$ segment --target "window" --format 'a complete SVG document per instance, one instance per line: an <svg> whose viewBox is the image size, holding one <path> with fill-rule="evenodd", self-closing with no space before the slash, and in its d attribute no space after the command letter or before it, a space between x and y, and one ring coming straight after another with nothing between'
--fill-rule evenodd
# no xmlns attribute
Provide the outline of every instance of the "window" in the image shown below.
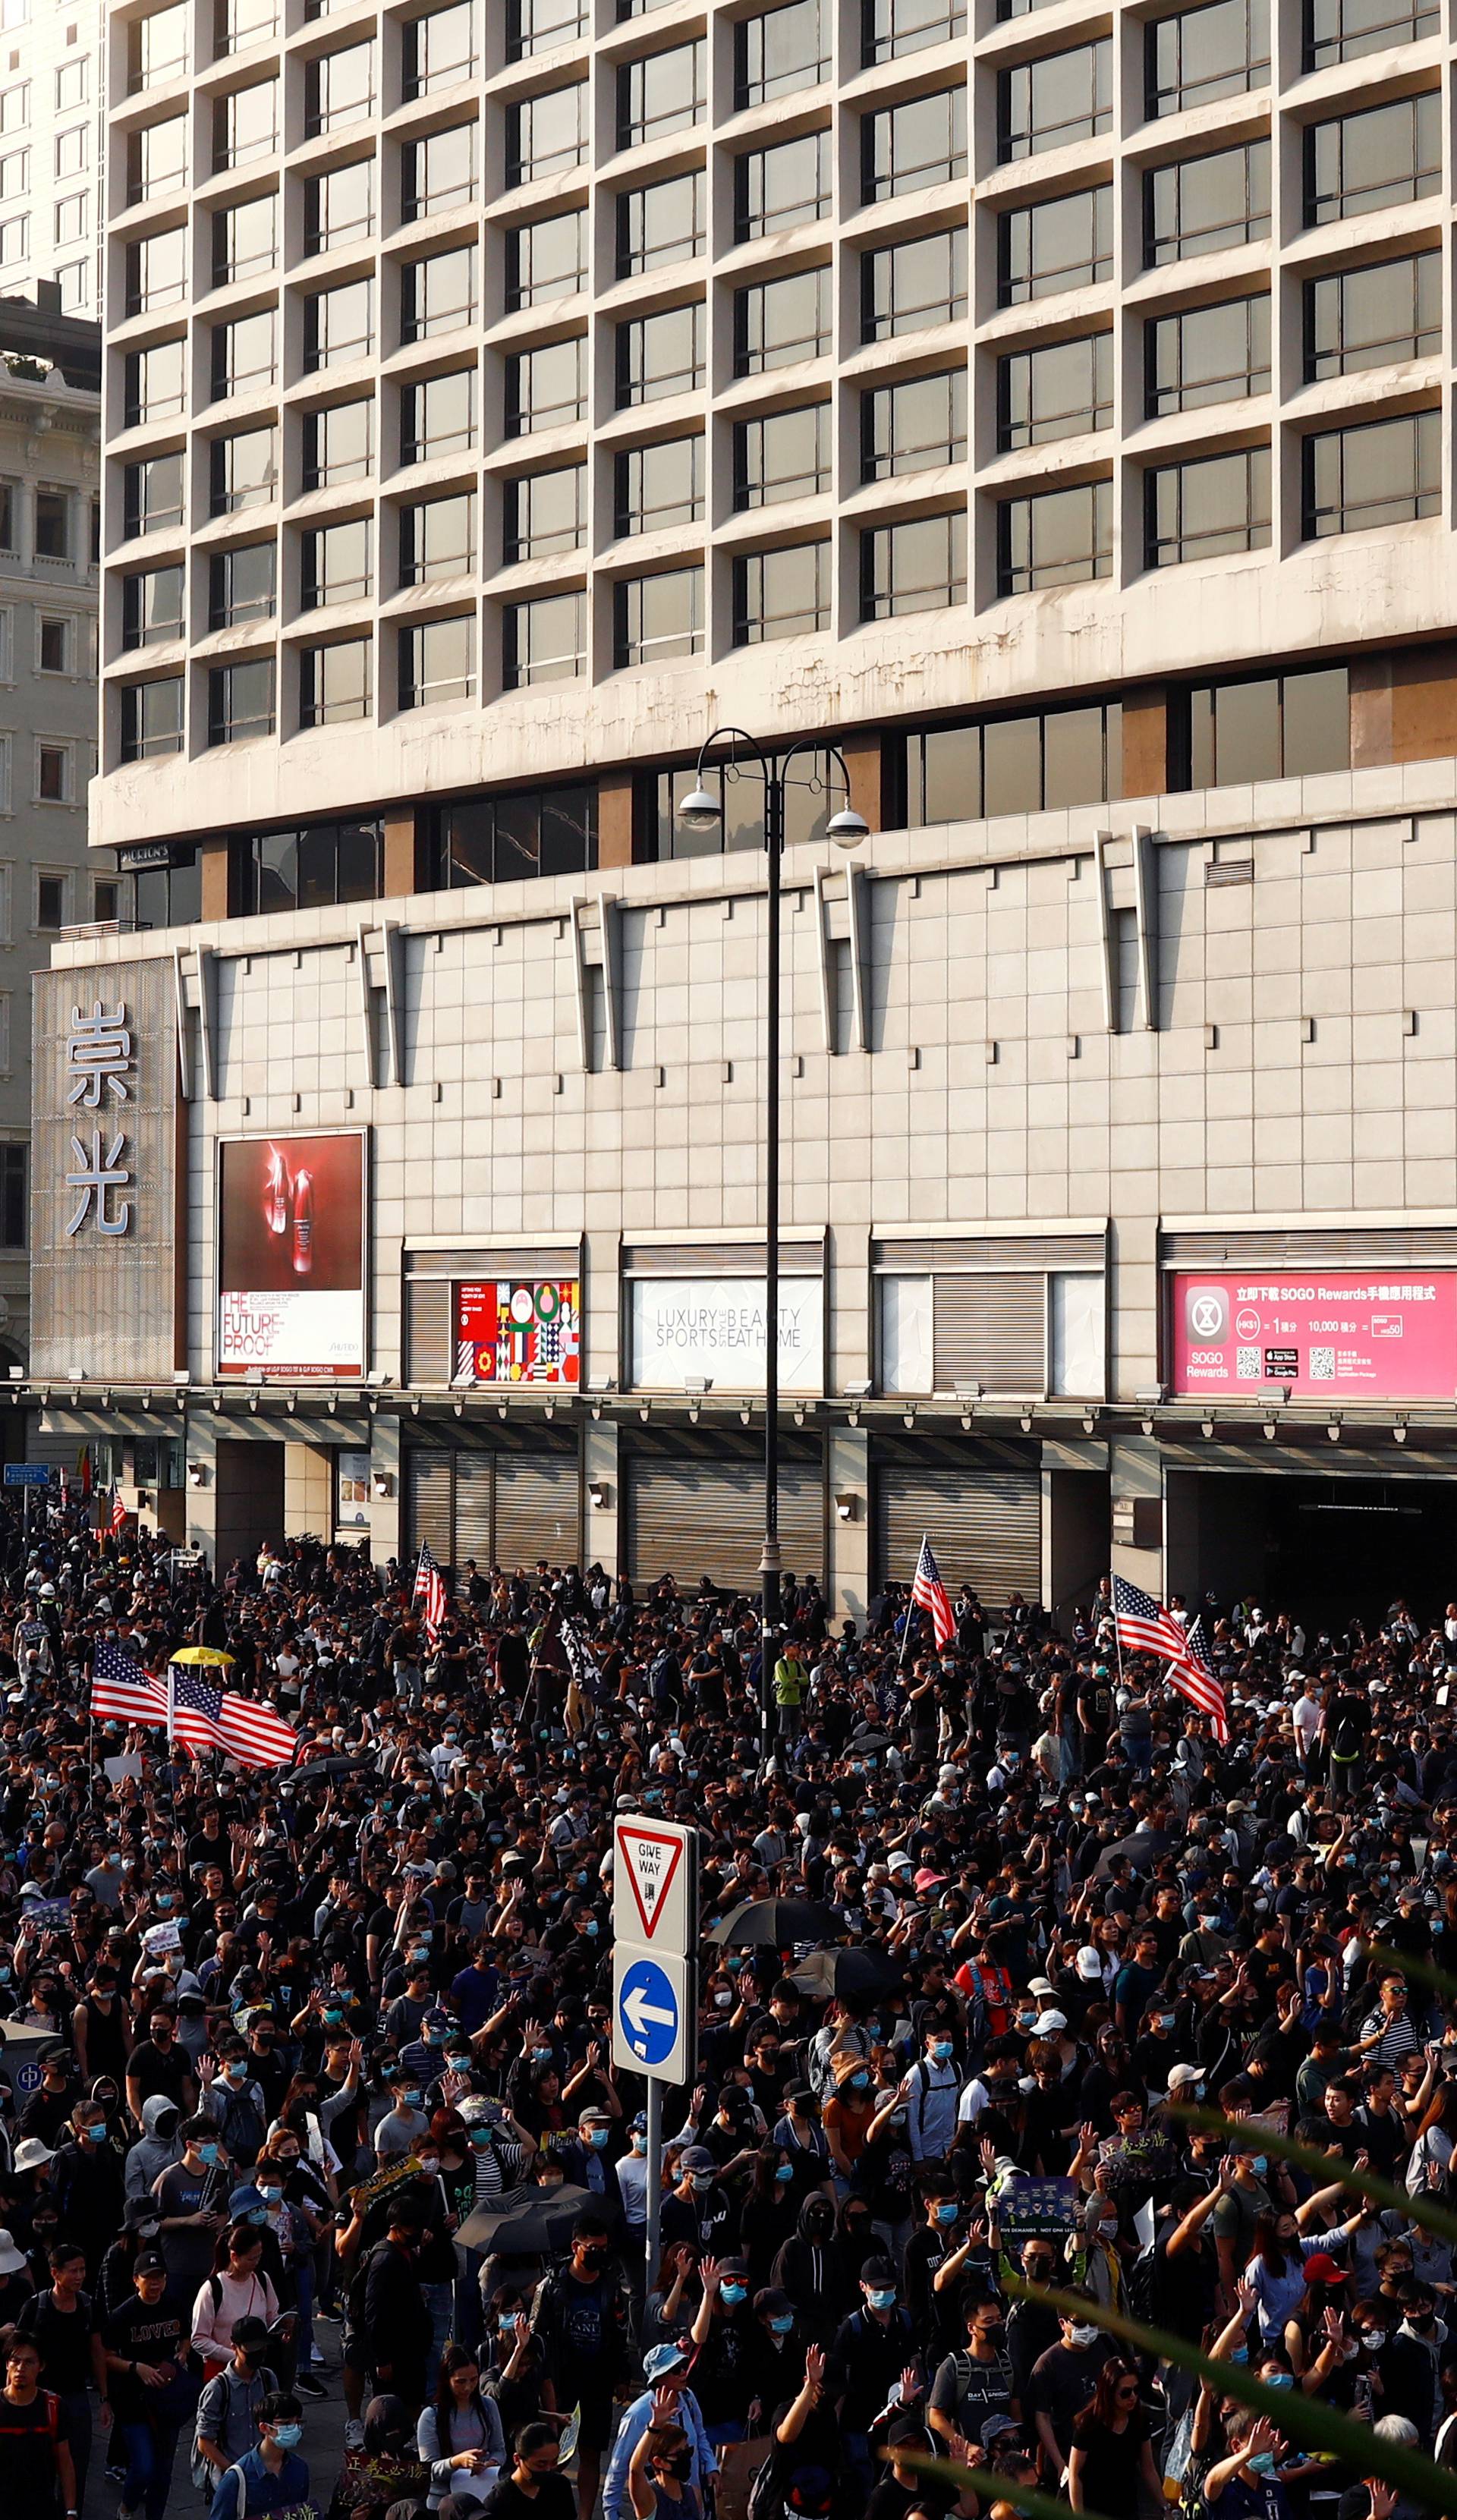
<svg viewBox="0 0 1457 2520"><path fill-rule="evenodd" d="M1270 541L1270 457L1265 446L1148 470L1145 478L1145 565L1154 568L1267 547Z"/></svg>
<svg viewBox="0 0 1457 2520"><path fill-rule="evenodd" d="M63 876L42 874L37 877L35 889L36 926L42 930L56 931L66 923L66 879ZM57 770L48 771L47 764L55 764L60 757L56 747L41 746L40 795L47 801L62 801L62 792L59 787L53 789L47 786L48 777L63 775Z"/></svg>
<svg viewBox="0 0 1457 2520"><path fill-rule="evenodd" d="M960 86L905 102L862 117L862 202L872 202L905 195L930 186L961 180L967 174L966 91Z"/></svg>
<svg viewBox="0 0 1457 2520"><path fill-rule="evenodd" d="M1067 52L1044 56L997 73L997 162L1007 163L1111 130L1112 46L1108 38Z"/></svg>
<svg viewBox="0 0 1457 2520"><path fill-rule="evenodd" d="M615 537L620 538L700 521L704 515L705 455L703 437L694 434L617 453L615 459Z"/></svg>
<svg viewBox="0 0 1457 2520"><path fill-rule="evenodd" d="M868 341L893 338L940 323L964 320L967 310L967 230L959 227L865 252L861 257L861 340Z"/></svg>
<svg viewBox="0 0 1457 2520"><path fill-rule="evenodd" d="M1145 267L1154 267L1268 237L1270 225L1270 147L1263 139L1227 150L1150 170L1144 175Z"/></svg>
<svg viewBox="0 0 1457 2520"><path fill-rule="evenodd" d="M402 217L407 223L474 201L477 196L477 123L471 121L453 125L404 145L402 156Z"/></svg>
<svg viewBox="0 0 1457 2520"><path fill-rule="evenodd" d="M212 284L216 289L274 269L277 256L276 197L270 194L214 213L212 220Z"/></svg>
<svg viewBox="0 0 1457 2520"><path fill-rule="evenodd" d="M506 432L509 437L583 421L586 409L586 340L578 338L507 356L506 368Z"/></svg>
<svg viewBox="0 0 1457 2520"><path fill-rule="evenodd" d="M126 574L122 580L122 646L132 650L180 638L184 629L184 569L179 565Z"/></svg>
<svg viewBox="0 0 1457 2520"><path fill-rule="evenodd" d="M1307 72L1394 45L1419 40L1439 30L1439 12L1431 0L1305 0L1302 67Z"/></svg>
<svg viewBox="0 0 1457 2520"><path fill-rule="evenodd" d="M1106 185L1059 197L1000 214L997 224L998 272L997 302L1002 308L1107 282L1112 276L1113 188Z"/></svg>
<svg viewBox="0 0 1457 2520"><path fill-rule="evenodd" d="M55 141L54 169L57 178L64 180L85 172L87 160L87 132L85 126L78 126L58 134Z"/></svg>
<svg viewBox="0 0 1457 2520"><path fill-rule="evenodd" d="M476 314L476 248L471 245L402 264L400 275L401 339L406 343L439 336L474 322Z"/></svg>
<svg viewBox="0 0 1457 2520"><path fill-rule="evenodd" d="M734 111L741 112L782 96L818 85L830 75L830 52L823 0L791 0L791 4L737 22L734 26Z"/></svg>
<svg viewBox="0 0 1457 2520"><path fill-rule="evenodd" d="M57 202L55 205L53 236L54 242L59 245L74 243L85 237L88 231L88 203L85 194L76 194Z"/></svg>
<svg viewBox="0 0 1457 2520"><path fill-rule="evenodd" d="M944 608L966 602L966 517L962 510L951 514L916 519L864 531L861 536L861 618L865 620L894 617L930 608Z"/></svg>
<svg viewBox="0 0 1457 2520"><path fill-rule="evenodd" d="M367 40L304 63L304 135L310 138L367 119L374 112L374 46Z"/></svg>
<svg viewBox="0 0 1457 2520"><path fill-rule="evenodd" d="M588 86L585 80L552 89L506 109L506 177L508 189L574 168L585 161L589 153Z"/></svg>
<svg viewBox="0 0 1457 2520"><path fill-rule="evenodd" d="M330 906L379 897L383 871L383 833L377 821L348 821L268 832L242 843L236 857L237 888L246 915Z"/></svg>
<svg viewBox="0 0 1457 2520"><path fill-rule="evenodd" d="M272 656L215 666L208 671L208 746L271 736L275 729L275 668Z"/></svg>
<svg viewBox="0 0 1457 2520"><path fill-rule="evenodd" d="M1195 687L1171 713L1172 755L1171 778L1174 787L1198 788L1345 770L1350 766L1348 672L1344 666Z"/></svg>
<svg viewBox="0 0 1457 2520"><path fill-rule="evenodd" d="M997 592L1002 597L1088 581L1109 575L1112 563L1112 485L1105 480L998 503L997 512Z"/></svg>
<svg viewBox="0 0 1457 2520"><path fill-rule="evenodd" d="M156 343L147 348L126 353L123 370L123 415L125 427L139 426L182 415L187 408L187 345L184 338Z"/></svg>
<svg viewBox="0 0 1457 2520"><path fill-rule="evenodd" d="M12 554L18 549L17 529L18 523L18 502L16 484L0 481L0 551ZM128 468L128 472L138 468ZM8 621L8 613L3 617Z"/></svg>
<svg viewBox="0 0 1457 2520"><path fill-rule="evenodd" d="M370 236L374 228L374 159L365 158L306 180L303 190L304 254L318 254ZM407 167L411 150L404 152ZM406 206L405 217L414 214Z"/></svg>
<svg viewBox="0 0 1457 2520"><path fill-rule="evenodd" d="M41 488L36 491L34 505L34 550L37 558L64 562L71 559L71 499L65 491Z"/></svg>
<svg viewBox="0 0 1457 2520"><path fill-rule="evenodd" d="M618 670L643 664L655 664L701 653L704 640L704 570L699 566L617 582L615 591L615 668Z"/></svg>
<svg viewBox="0 0 1457 2520"><path fill-rule="evenodd" d="M509 311L576 294L587 286L587 215L585 209L577 209L506 232L506 304Z"/></svg>
<svg viewBox="0 0 1457 2520"><path fill-rule="evenodd" d="M1379 527L1437 515L1441 488L1440 414L1433 410L1308 435L1302 443L1302 534L1305 540Z"/></svg>
<svg viewBox="0 0 1457 2520"><path fill-rule="evenodd" d="M401 462L407 465L473 448L477 441L477 371L468 367L404 385L401 390Z"/></svg>
<svg viewBox="0 0 1457 2520"><path fill-rule="evenodd" d="M733 437L734 508L740 512L818 494L829 487L831 476L831 406L821 403L735 424Z"/></svg>
<svg viewBox="0 0 1457 2520"><path fill-rule="evenodd" d="M903 815L909 828L1008 813L1061 809L1118 796L1121 789L1121 707L1115 702L1044 711L913 734L906 738Z"/></svg>
<svg viewBox="0 0 1457 2520"><path fill-rule="evenodd" d="M997 365L997 451L1001 453L1112 427L1113 337L1107 332L1001 357Z"/></svg>
<svg viewBox="0 0 1457 2520"><path fill-rule="evenodd" d="M967 12L961 0L862 0L862 64L867 67L913 53L926 47L961 39L967 31Z"/></svg>
<svg viewBox="0 0 1457 2520"><path fill-rule="evenodd" d="M128 94L136 94L185 75L188 64L187 32L191 9L180 0L179 4L156 10L149 16L132 22L127 29L128 63Z"/></svg>
<svg viewBox="0 0 1457 2520"><path fill-rule="evenodd" d="M485 796L437 808L431 821L431 887L440 889L590 871L597 863L597 791L590 786L569 786Z"/></svg>
<svg viewBox="0 0 1457 2520"><path fill-rule="evenodd" d="M1441 160L1439 93L1434 90L1305 128L1304 141L1304 222L1313 227L1354 214L1383 209L1434 195L1439 188Z"/></svg>
<svg viewBox="0 0 1457 2520"><path fill-rule="evenodd" d="M161 232L125 248L125 302L127 315L141 314L179 301L186 295L186 230L178 228Z"/></svg>
<svg viewBox="0 0 1457 2520"><path fill-rule="evenodd" d="M337 404L304 414L302 433L303 488L307 491L369 477L373 468L374 409L372 398Z"/></svg>
<svg viewBox="0 0 1457 2520"><path fill-rule="evenodd" d="M366 277L303 295L303 366L309 374L368 357L373 347L373 279Z"/></svg>
<svg viewBox="0 0 1457 2520"><path fill-rule="evenodd" d="M73 764L71 746L66 742L41 741L36 747L36 801L65 804L71 800ZM38 880L39 925L57 927L65 923L65 878L41 877Z"/></svg>
<svg viewBox="0 0 1457 2520"><path fill-rule="evenodd" d="M46 674L67 675L75 671L76 624L69 616L49 616L42 613L37 616L37 670Z"/></svg>
<svg viewBox="0 0 1457 2520"><path fill-rule="evenodd" d="M308 529L301 536L300 608L305 610L368 598L372 589L372 524L368 517Z"/></svg>
<svg viewBox="0 0 1457 2520"><path fill-rule="evenodd" d="M30 152L27 148L14 151L0 157L0 202L16 199L28 191L30 179Z"/></svg>
<svg viewBox="0 0 1457 2520"><path fill-rule="evenodd" d="M214 518L272 503L277 491L276 432L270 426L212 438L208 448L209 477L209 515Z"/></svg>
<svg viewBox="0 0 1457 2520"><path fill-rule="evenodd" d="M184 187L187 169L187 117L179 113L127 134L127 199L129 205Z"/></svg>
<svg viewBox="0 0 1457 2520"><path fill-rule="evenodd" d="M457 702L473 698L475 690L475 654L476 621L473 613L409 626L399 632L399 707L405 709Z"/></svg>
<svg viewBox="0 0 1457 2520"><path fill-rule="evenodd" d="M740 646L818 633L830 627L831 547L826 541L736 557L733 565L733 644Z"/></svg>
<svg viewBox="0 0 1457 2520"><path fill-rule="evenodd" d="M507 479L503 492L503 558L506 564L560 555L582 547L586 537L587 474L584 465L571 465ZM616 457L618 468L627 459ZM655 457L666 451L658 447Z"/></svg>
<svg viewBox="0 0 1457 2520"><path fill-rule="evenodd" d="M1440 253L1434 250L1395 260L1343 271L1304 284L1304 379L1309 382L1436 353L1440 347Z"/></svg>
<svg viewBox="0 0 1457 2520"><path fill-rule="evenodd" d="M221 172L273 154L277 146L277 80L269 78L230 92L214 101L213 172Z"/></svg>
<svg viewBox="0 0 1457 2520"><path fill-rule="evenodd" d="M1270 391L1270 299L1264 292L1150 320L1145 327L1145 407L1148 418L1197 409Z"/></svg>
<svg viewBox="0 0 1457 2520"><path fill-rule="evenodd" d="M211 327L211 399L219 400L270 386L276 382L275 312L269 308Z"/></svg>
<svg viewBox="0 0 1457 2520"><path fill-rule="evenodd" d="M277 0L214 0L213 49L215 58L226 58L253 43L263 41L276 33L278 24Z"/></svg>
<svg viewBox="0 0 1457 2520"><path fill-rule="evenodd" d="M831 206L831 134L820 130L764 150L744 153L734 159L735 242L744 243L828 216Z"/></svg>
<svg viewBox="0 0 1457 2520"><path fill-rule="evenodd" d="M763 374L828 353L832 338L830 266L821 266L784 278L741 288L734 293L734 372L736 377Z"/></svg>
<svg viewBox="0 0 1457 2520"><path fill-rule="evenodd" d="M58 67L55 76L55 108L58 112L69 111L86 104L88 94L88 60L84 56Z"/></svg>
<svg viewBox="0 0 1457 2520"><path fill-rule="evenodd" d="M299 652L299 722L305 729L363 719L372 715L372 641L367 637L326 645L303 647Z"/></svg>
<svg viewBox="0 0 1457 2520"><path fill-rule="evenodd" d="M209 560L209 630L216 630L271 618L275 608L275 544L270 541L211 553Z"/></svg>
<svg viewBox="0 0 1457 2520"><path fill-rule="evenodd" d="M478 66L475 0L456 0L456 4L407 22L402 29L403 95L406 101L468 81L475 76Z"/></svg>
<svg viewBox="0 0 1457 2520"><path fill-rule="evenodd" d="M615 401L619 409L702 387L704 377L705 309L700 301L616 326Z"/></svg>
<svg viewBox="0 0 1457 2520"><path fill-rule="evenodd" d="M503 613L503 682L508 690L582 676L586 663L587 605L584 593L573 592L508 605Z"/></svg>
<svg viewBox="0 0 1457 2520"><path fill-rule="evenodd" d="M588 31L588 0L506 0L506 48L508 61L515 61L579 38Z"/></svg>
<svg viewBox="0 0 1457 2520"><path fill-rule="evenodd" d="M184 458L180 451L148 458L126 466L123 476L123 532L127 539L159 530L180 526L184 514Z"/></svg>
<svg viewBox="0 0 1457 2520"><path fill-rule="evenodd" d="M861 478L866 481L966 461L966 371L958 370L900 382L865 391L861 397Z"/></svg>
<svg viewBox="0 0 1457 2520"><path fill-rule="evenodd" d="M28 259L30 247L30 218L26 212L0 220L0 267L23 262Z"/></svg>
<svg viewBox="0 0 1457 2520"><path fill-rule="evenodd" d="M56 285L59 292L61 311L75 315L84 313L91 301L93 275L92 265L84 259L57 266L55 274Z"/></svg>
<svg viewBox="0 0 1457 2520"><path fill-rule="evenodd" d="M183 744L183 677L177 675L147 683L122 686L120 697L120 753L123 761L137 761L180 751Z"/></svg>
<svg viewBox="0 0 1457 2520"><path fill-rule="evenodd" d="M690 173L635 191L617 195L615 208L615 269L618 280L700 254L705 243L705 179L701 173Z"/></svg>
<svg viewBox="0 0 1457 2520"><path fill-rule="evenodd" d="M27 1148L23 1144L9 1144L0 1148L0 1240L7 1249L23 1249L26 1246L28 1212L27 1172Z"/></svg>
<svg viewBox="0 0 1457 2520"><path fill-rule="evenodd" d="M92 916L99 924L115 924L121 914L122 887L119 879L95 879L92 886Z"/></svg>
<svg viewBox="0 0 1457 2520"><path fill-rule="evenodd" d="M1146 117L1154 119L1268 84L1270 56L1268 0L1210 0L1208 4L1156 21L1145 27Z"/></svg>
<svg viewBox="0 0 1457 2520"><path fill-rule="evenodd" d="M400 584L411 585L460 576L475 568L475 497L471 492L406 506L400 510Z"/></svg>
<svg viewBox="0 0 1457 2520"><path fill-rule="evenodd" d="M629 61L618 67L616 84L616 145L620 151L697 124L704 116L706 102L706 47L702 39Z"/></svg>
<svg viewBox="0 0 1457 2520"><path fill-rule="evenodd" d="M8 134L27 128L30 120L30 90L28 80L0 90L0 134Z"/></svg>

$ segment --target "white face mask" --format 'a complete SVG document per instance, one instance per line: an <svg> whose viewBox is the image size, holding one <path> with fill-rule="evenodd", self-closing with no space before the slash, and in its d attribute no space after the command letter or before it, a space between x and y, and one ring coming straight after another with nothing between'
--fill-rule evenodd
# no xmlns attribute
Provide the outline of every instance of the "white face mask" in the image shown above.
<svg viewBox="0 0 1457 2520"><path fill-rule="evenodd" d="M1083 2347L1092 2346L1097 2340L1101 2331L1095 2324L1073 2325L1070 2331L1071 2343Z"/></svg>

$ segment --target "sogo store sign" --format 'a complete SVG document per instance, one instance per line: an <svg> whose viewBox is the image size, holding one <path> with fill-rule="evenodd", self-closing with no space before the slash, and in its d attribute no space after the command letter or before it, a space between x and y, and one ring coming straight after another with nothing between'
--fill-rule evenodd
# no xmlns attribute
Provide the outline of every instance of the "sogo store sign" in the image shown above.
<svg viewBox="0 0 1457 2520"><path fill-rule="evenodd" d="M1195 1398L1254 1397L1269 1385L1288 1386L1296 1396L1332 1401L1343 1397L1382 1401L1428 1399L1451 1402L1457 1390L1457 1271L1371 1273L1316 1270L1304 1273L1177 1273L1172 1277L1171 1381L1175 1393Z"/></svg>

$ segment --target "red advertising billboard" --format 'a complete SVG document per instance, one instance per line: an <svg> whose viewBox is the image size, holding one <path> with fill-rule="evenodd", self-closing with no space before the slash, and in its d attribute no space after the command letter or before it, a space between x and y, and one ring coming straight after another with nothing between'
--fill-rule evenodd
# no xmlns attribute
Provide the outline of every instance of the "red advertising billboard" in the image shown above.
<svg viewBox="0 0 1457 2520"><path fill-rule="evenodd" d="M1340 1398L1390 1401L1452 1400L1457 1388L1457 1271L1405 1271L1389 1275L1345 1270L1172 1275L1171 1387L1183 1397L1255 1397L1269 1385L1288 1385L1295 1396L1333 1401Z"/></svg>
<svg viewBox="0 0 1457 2520"><path fill-rule="evenodd" d="M455 1286L455 1363L453 1380L458 1385L521 1382L534 1385L576 1386L580 1378L580 1314L578 1282L556 1279L514 1280L462 1282Z"/></svg>
<svg viewBox="0 0 1457 2520"><path fill-rule="evenodd" d="M221 1146L218 1190L219 1293L217 1370L224 1376L257 1372L282 1378L359 1378L365 1371L364 1138L358 1131L228 1141Z"/></svg>

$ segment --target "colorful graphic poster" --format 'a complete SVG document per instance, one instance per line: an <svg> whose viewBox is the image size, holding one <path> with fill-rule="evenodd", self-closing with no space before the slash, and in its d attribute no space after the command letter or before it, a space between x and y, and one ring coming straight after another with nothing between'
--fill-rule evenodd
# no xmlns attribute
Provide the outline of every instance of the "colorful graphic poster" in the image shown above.
<svg viewBox="0 0 1457 2520"><path fill-rule="evenodd" d="M1256 1397L1266 1385L1288 1385L1294 1395L1333 1401L1344 1397L1383 1401L1451 1398L1457 1386L1457 1271L1401 1272L1396 1274L1328 1271L1172 1276L1172 1388L1183 1397Z"/></svg>
<svg viewBox="0 0 1457 2520"><path fill-rule="evenodd" d="M229 1376L257 1372L283 1378L359 1378L365 1372L364 1139L359 1131L224 1142L220 1150L218 1240L219 1250L218 1372Z"/></svg>
<svg viewBox="0 0 1457 2520"><path fill-rule="evenodd" d="M457 1386L517 1383L538 1386L577 1386L580 1380L580 1309L578 1282L556 1279L503 1280L458 1283L454 1290L455 1313L454 1382Z"/></svg>

